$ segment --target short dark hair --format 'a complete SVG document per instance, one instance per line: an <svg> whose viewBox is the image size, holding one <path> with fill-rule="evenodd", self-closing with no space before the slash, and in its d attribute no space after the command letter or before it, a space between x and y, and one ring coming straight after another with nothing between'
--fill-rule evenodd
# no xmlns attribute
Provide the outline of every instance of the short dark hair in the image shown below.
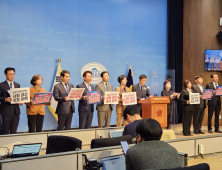
<svg viewBox="0 0 222 170"><path fill-rule="evenodd" d="M213 78L214 75L219 75L217 73L213 73L213 75L212 73L210 77Z"/></svg>
<svg viewBox="0 0 222 170"><path fill-rule="evenodd" d="M144 78L147 78L146 75L143 74L139 76L139 78L140 80Z"/></svg>
<svg viewBox="0 0 222 170"><path fill-rule="evenodd" d="M165 81L164 82L164 88L166 84L171 82L167 80Z"/></svg>
<svg viewBox="0 0 222 170"><path fill-rule="evenodd" d="M83 77L86 77L86 74L89 73L92 75L92 72L90 71L86 71L83 73Z"/></svg>
<svg viewBox="0 0 222 170"><path fill-rule="evenodd" d="M4 70L4 74L7 74L8 71L13 70L15 73L15 68L9 67L8 67Z"/></svg>
<svg viewBox="0 0 222 170"><path fill-rule="evenodd" d="M109 74L107 71L103 71L100 76L103 77L103 76L106 72L109 76Z"/></svg>
<svg viewBox="0 0 222 170"><path fill-rule="evenodd" d="M128 105L124 110L123 112L123 116L126 121L127 117L127 113L128 115L132 115L139 114L140 116L140 108L136 105Z"/></svg>
<svg viewBox="0 0 222 170"><path fill-rule="evenodd" d="M36 83L34 82L40 78L42 78L42 82L43 81L43 77L41 75L37 74L38 75L34 75L31 80L31 82L30 80L31 85L35 86Z"/></svg>
<svg viewBox="0 0 222 170"><path fill-rule="evenodd" d="M184 88L187 88L187 85L190 83L188 82L192 82L188 79L186 79L183 84Z"/></svg>
<svg viewBox="0 0 222 170"><path fill-rule="evenodd" d="M166 75L166 79L172 79L172 77L170 75Z"/></svg>
<svg viewBox="0 0 222 170"><path fill-rule="evenodd" d="M70 74L70 72L66 70L63 70L60 74L60 76L64 77L65 76L65 72L66 73Z"/></svg>
<svg viewBox="0 0 222 170"><path fill-rule="evenodd" d="M128 78L124 75L120 75L117 80L118 80L118 81L121 85L121 81L125 78L127 79Z"/></svg>
<svg viewBox="0 0 222 170"><path fill-rule="evenodd" d="M195 76L195 80L197 80L199 78L203 78L203 76L199 75L197 76Z"/></svg>
<svg viewBox="0 0 222 170"><path fill-rule="evenodd" d="M150 118L148 119L144 119L140 121L136 128L136 132L138 136L138 133L141 137L142 138L146 141L156 140L160 140L162 135L162 129L160 123L155 120Z"/></svg>

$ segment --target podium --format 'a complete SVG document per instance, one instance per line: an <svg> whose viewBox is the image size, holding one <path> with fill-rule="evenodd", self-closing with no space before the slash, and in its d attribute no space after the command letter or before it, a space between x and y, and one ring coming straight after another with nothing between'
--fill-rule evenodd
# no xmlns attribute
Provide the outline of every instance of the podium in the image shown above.
<svg viewBox="0 0 222 170"><path fill-rule="evenodd" d="M157 120L160 124L163 130L164 129L167 127L167 103L171 103L170 102L169 96L163 96L161 97L149 97L148 99L142 100L138 100L137 103L141 103L142 105L142 118L145 119L151 118Z"/></svg>

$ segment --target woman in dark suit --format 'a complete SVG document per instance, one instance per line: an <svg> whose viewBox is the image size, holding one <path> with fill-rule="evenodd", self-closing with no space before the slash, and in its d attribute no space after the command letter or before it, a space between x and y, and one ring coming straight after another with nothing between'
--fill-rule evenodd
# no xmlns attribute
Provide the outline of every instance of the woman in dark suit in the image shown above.
<svg viewBox="0 0 222 170"><path fill-rule="evenodd" d="M188 79L184 81L184 85L183 83L185 89L181 91L180 99L183 105L183 132L184 136L192 136L191 133L190 129L191 127L191 122L193 114L194 114L195 108L193 104L190 104L189 93L192 93L191 87L192 85L190 81L190 79L189 81Z"/></svg>
<svg viewBox="0 0 222 170"><path fill-rule="evenodd" d="M167 80L164 82L164 88L162 92L161 91L161 96L169 96L170 100L170 103L167 104L167 129L169 129L170 119L172 104L173 101L179 99L180 94L178 93L173 92L171 89L171 82Z"/></svg>

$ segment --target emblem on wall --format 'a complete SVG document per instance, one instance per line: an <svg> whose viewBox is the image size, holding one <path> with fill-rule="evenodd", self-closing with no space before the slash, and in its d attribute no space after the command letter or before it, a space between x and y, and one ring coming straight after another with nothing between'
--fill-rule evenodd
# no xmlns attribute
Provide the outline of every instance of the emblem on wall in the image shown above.
<svg viewBox="0 0 222 170"><path fill-rule="evenodd" d="M107 70L102 64L94 62L90 62L92 63L89 63L83 66L82 70L81 71L81 77L85 71L91 71L92 73L92 81L89 83L93 84L96 84L102 81L101 76L100 78L100 74L104 71L108 71Z"/></svg>

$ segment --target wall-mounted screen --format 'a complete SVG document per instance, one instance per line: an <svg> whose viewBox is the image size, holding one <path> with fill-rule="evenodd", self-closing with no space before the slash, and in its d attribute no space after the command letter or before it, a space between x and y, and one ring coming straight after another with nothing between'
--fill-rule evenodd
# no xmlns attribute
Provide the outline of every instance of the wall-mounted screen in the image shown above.
<svg viewBox="0 0 222 170"><path fill-rule="evenodd" d="M222 71L222 50L205 50L205 59L204 70L207 71Z"/></svg>

